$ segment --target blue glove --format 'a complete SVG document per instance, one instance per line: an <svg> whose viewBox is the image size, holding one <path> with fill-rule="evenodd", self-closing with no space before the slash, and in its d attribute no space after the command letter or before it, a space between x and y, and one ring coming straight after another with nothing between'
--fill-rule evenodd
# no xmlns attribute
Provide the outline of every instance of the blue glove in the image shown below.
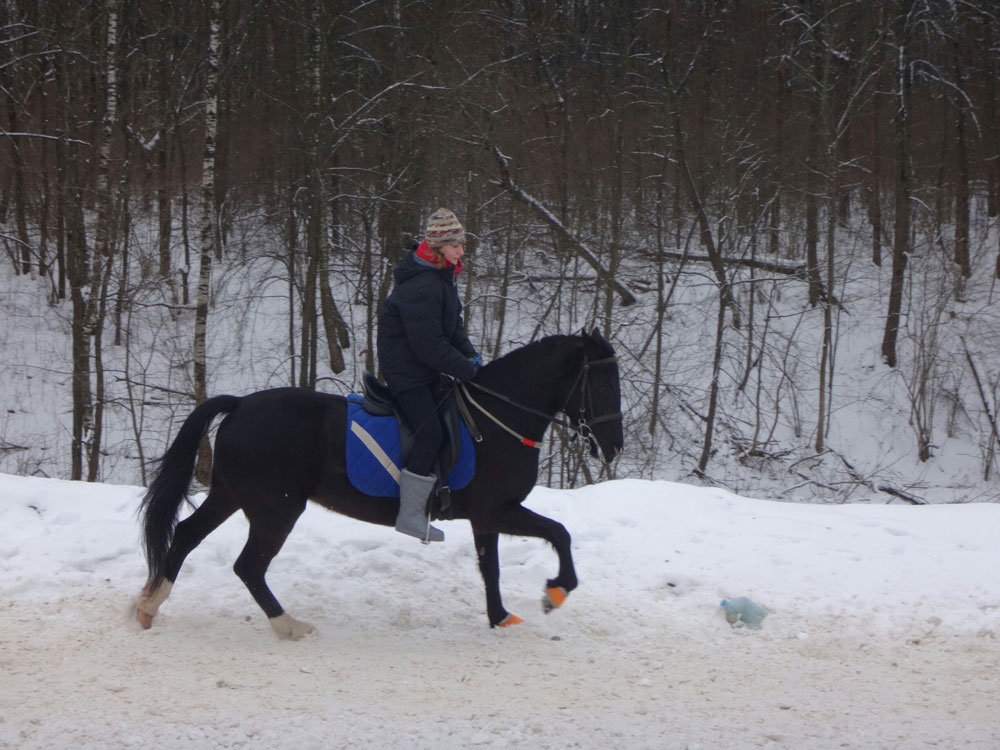
<svg viewBox="0 0 1000 750"><path fill-rule="evenodd" d="M477 375L482 365L482 356L477 353L474 357L470 357L469 360L474 367L474 371L473 378Z"/></svg>

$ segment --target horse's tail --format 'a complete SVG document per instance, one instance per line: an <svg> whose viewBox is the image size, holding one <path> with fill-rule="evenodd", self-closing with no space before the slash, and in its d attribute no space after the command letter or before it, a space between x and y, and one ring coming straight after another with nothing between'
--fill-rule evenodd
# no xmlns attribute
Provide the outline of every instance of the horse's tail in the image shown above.
<svg viewBox="0 0 1000 750"><path fill-rule="evenodd" d="M143 542L148 568L148 576L145 591L151 595L163 581L168 553L173 537L180 505L186 498L194 470L199 444L217 415L234 411L240 401L239 397L225 395L214 397L203 402L187 417L173 442L162 457L157 474L144 496L139 509L143 536Z"/></svg>

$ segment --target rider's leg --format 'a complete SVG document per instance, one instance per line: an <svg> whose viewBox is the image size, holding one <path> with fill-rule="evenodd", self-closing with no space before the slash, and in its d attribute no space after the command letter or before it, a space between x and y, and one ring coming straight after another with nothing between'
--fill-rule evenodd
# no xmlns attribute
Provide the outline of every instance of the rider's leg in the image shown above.
<svg viewBox="0 0 1000 750"><path fill-rule="evenodd" d="M429 524L426 509L428 499L437 479L433 474L433 468L440 451L443 435L432 387L427 386L404 391L394 394L406 421L414 433L414 444L400 478L400 509L395 528L402 533L431 541L444 541L444 533Z"/></svg>

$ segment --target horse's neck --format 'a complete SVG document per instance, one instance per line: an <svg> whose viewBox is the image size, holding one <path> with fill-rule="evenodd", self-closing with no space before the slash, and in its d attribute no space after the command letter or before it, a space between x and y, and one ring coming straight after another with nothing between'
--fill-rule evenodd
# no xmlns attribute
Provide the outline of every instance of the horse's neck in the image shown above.
<svg viewBox="0 0 1000 750"><path fill-rule="evenodd" d="M564 380L576 354L568 347L557 347L547 351L531 351L517 352L498 362L499 367L494 377L492 372L484 374L493 382L485 384L503 393L516 402L547 414L554 414L563 406L559 383Z"/></svg>

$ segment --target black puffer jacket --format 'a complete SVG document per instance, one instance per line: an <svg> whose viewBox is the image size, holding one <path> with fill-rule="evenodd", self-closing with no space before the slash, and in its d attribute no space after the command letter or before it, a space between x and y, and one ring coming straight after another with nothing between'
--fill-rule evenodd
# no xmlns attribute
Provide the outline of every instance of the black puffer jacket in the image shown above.
<svg viewBox="0 0 1000 750"><path fill-rule="evenodd" d="M477 369L469 359L477 355L465 330L454 270L450 267L439 269L422 262L412 250L394 269L395 287L386 300L379 317L377 342L379 362L383 376L392 391L397 392L432 383L443 373L462 380L472 379Z"/></svg>

